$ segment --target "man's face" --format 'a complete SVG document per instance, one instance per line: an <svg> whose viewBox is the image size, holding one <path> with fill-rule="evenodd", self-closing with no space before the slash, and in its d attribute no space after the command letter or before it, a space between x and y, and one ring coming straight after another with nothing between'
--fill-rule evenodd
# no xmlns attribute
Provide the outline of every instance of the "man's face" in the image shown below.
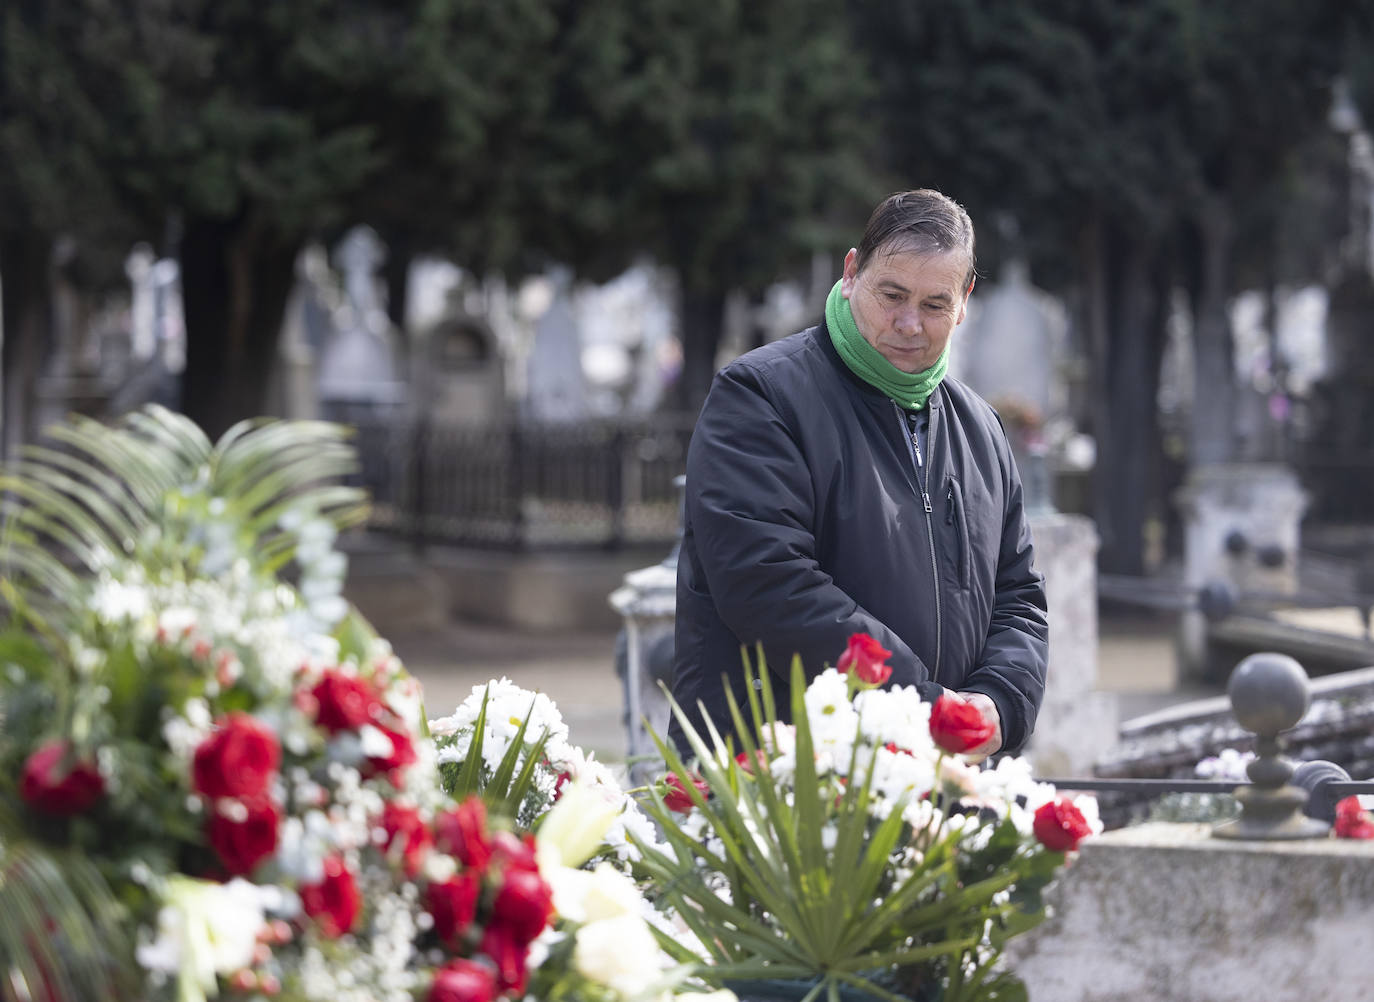
<svg viewBox="0 0 1374 1002"><path fill-rule="evenodd" d="M894 367L909 374L923 371L934 365L948 343L955 327L963 321L972 281L964 285L970 263L962 252L919 252L901 249L881 248L873 254L861 272L857 270L857 250L851 249L845 258L841 292L848 300L860 334Z"/></svg>

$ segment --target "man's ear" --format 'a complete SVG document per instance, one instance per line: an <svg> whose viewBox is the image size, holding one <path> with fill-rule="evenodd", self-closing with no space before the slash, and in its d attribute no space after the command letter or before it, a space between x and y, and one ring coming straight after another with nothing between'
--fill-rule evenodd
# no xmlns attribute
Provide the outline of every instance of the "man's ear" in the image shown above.
<svg viewBox="0 0 1374 1002"><path fill-rule="evenodd" d="M959 313L954 326L961 324L965 318L968 300L974 287L976 280L976 276L970 278L970 280L959 309Z"/></svg>
<svg viewBox="0 0 1374 1002"><path fill-rule="evenodd" d="M847 253L844 260L841 284L841 294L848 299L852 293L857 276L857 248L851 248Z"/></svg>

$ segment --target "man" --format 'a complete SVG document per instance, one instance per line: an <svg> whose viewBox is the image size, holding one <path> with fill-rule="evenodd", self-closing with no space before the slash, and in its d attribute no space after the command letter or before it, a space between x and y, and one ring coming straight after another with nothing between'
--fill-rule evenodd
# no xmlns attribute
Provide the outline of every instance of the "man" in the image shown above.
<svg viewBox="0 0 1374 1002"><path fill-rule="evenodd" d="M975 705L997 731L972 757L1020 749L1032 731L1044 690L1048 636L1043 580L1035 570L1020 481L1005 433L993 409L959 381L945 378L951 334L963 319L975 276L974 227L962 207L937 191L921 190L894 194L877 207L827 301L824 323L743 355L717 373L688 451L683 540L678 565L673 695L703 735L700 703L723 735L731 732L725 686L746 706L742 646L753 660L759 643L785 712L792 657L798 654L809 677L838 660L852 634L866 632L892 653L890 685L915 685L927 701L948 693ZM681 750L687 745L675 719L669 735Z"/></svg>

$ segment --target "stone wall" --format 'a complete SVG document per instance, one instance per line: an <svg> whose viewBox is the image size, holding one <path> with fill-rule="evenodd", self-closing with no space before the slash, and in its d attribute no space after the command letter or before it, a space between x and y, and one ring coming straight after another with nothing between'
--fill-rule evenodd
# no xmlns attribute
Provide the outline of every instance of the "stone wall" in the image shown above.
<svg viewBox="0 0 1374 1002"><path fill-rule="evenodd" d="M1286 842L1234 842L1211 838L1207 826L1152 824L1112 832L1084 843L1078 855L1047 895L1055 912L1044 924L1013 942L1008 959L1029 988L1031 1002L1258 1002L1305 1002L1369 997L1374 980L1374 952L1369 949L1374 917L1374 842L1327 839Z"/></svg>

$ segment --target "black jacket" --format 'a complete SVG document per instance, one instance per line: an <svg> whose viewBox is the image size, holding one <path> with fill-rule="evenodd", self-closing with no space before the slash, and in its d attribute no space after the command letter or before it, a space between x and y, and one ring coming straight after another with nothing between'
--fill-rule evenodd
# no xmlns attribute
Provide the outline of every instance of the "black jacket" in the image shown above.
<svg viewBox="0 0 1374 1002"><path fill-rule="evenodd" d="M924 468L919 469L903 415L896 404L853 374L840 359L823 325L748 352L717 373L688 451L684 533L678 563L673 696L702 734L699 700L723 735L731 732L722 675L747 713L741 649L762 642L781 710L786 706L792 656L798 653L809 678L837 661L852 633L867 632L891 652L892 684L915 684L928 700L945 688L986 693L999 707L1006 751L1018 750L1030 736L1044 691L1048 633L1043 579L1033 568L1031 536L1024 516L1021 484L1001 423L990 406L960 382L947 377L931 397ZM686 744L674 718L669 736L681 750Z"/></svg>

